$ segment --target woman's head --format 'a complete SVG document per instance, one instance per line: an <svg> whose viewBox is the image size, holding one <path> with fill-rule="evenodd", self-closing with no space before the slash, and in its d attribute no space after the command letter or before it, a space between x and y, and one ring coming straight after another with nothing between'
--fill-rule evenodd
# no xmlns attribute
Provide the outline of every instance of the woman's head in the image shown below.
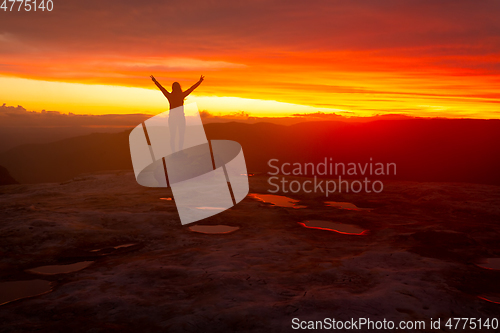
<svg viewBox="0 0 500 333"><path fill-rule="evenodd" d="M180 84L178 82L174 82L172 85L172 91L175 92L182 92L182 90Z"/></svg>

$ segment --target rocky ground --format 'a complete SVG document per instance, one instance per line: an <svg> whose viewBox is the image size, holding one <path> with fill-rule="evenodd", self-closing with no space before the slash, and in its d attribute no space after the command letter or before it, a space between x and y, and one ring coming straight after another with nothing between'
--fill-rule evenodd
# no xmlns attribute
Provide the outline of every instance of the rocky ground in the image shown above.
<svg viewBox="0 0 500 333"><path fill-rule="evenodd" d="M307 208L283 208L248 197L230 210L196 224L239 226L236 231L225 234L204 234L191 231L188 225L182 226L178 218L174 200L159 200L171 196L170 190L140 187L136 182L132 173L123 171L82 176L61 184L9 185L0 187L0 282L42 280L51 282L51 291L41 295L17 300L0 305L0 332L104 332L108 331L135 332L292 332L292 319L309 320L367 318L374 320L421 320L440 319L445 322L450 317L500 318L500 305L477 297L494 299L500 295L500 271L478 267L487 258L500 258L500 188L496 186L444 183L386 182L384 192L377 194L339 194L327 198L322 194L286 194ZM355 225L369 232L361 235L348 235L326 230L306 228L298 223L307 220L324 220ZM64 274L42 275L27 270L46 265L70 264L93 260L91 265L78 271ZM267 176L250 177L251 193L268 193ZM368 210L349 210L326 206L325 201L349 202Z"/></svg>

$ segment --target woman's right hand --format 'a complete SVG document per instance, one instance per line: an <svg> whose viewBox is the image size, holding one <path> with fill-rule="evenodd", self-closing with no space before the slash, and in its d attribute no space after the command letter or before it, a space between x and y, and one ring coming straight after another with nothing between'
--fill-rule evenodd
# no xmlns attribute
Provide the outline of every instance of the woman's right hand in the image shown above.
<svg viewBox="0 0 500 333"><path fill-rule="evenodd" d="M204 80L205 76L201 75L199 81L200 83Z"/></svg>
<svg viewBox="0 0 500 333"><path fill-rule="evenodd" d="M153 75L150 75L151 78L153 82L157 82Z"/></svg>

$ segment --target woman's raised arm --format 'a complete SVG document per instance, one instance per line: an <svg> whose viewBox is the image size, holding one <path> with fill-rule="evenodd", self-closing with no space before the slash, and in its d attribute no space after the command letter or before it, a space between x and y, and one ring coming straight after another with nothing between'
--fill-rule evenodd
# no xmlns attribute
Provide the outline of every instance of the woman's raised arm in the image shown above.
<svg viewBox="0 0 500 333"><path fill-rule="evenodd" d="M205 76L201 75L199 81L196 83L191 87L184 92L183 91L184 98L186 97L193 91L203 82Z"/></svg>
<svg viewBox="0 0 500 333"><path fill-rule="evenodd" d="M166 97L168 98L168 95L170 95L170 93L155 79L153 75L150 76L152 80L155 84L162 92L165 96Z"/></svg>

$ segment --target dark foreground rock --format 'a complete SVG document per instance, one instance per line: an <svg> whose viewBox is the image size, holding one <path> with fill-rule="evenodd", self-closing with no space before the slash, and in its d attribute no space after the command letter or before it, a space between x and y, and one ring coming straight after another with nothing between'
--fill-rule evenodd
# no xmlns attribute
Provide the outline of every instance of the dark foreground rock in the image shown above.
<svg viewBox="0 0 500 333"><path fill-rule="evenodd" d="M238 226L238 230L228 234L210 235L193 232L179 223L174 200L159 200L171 196L171 191L138 186L131 171L80 177L65 183L8 186L0 188L0 282L42 279L52 283L52 291L39 296L17 300L0 306L0 331L5 332L265 332L292 332L292 319L309 320L367 318L374 320L424 320L430 332L429 319L443 322L452 317L494 318L500 313L500 305L483 300L477 296L500 294L500 272L477 267L482 258L500 257L500 192L497 186L442 183L395 182L386 184L384 192L370 195L339 194L327 199L322 195L299 193L292 195L304 208L280 208L248 197L232 209L198 223L203 224ZM327 220L355 225L370 231L363 235L348 235L326 230L306 228L297 223L308 219ZM82 261L95 261L87 268L67 274L41 275L25 271L39 266L76 263ZM354 211L327 207L323 201L349 202L372 210ZM266 193L268 186L266 177L250 177L252 193Z"/></svg>

